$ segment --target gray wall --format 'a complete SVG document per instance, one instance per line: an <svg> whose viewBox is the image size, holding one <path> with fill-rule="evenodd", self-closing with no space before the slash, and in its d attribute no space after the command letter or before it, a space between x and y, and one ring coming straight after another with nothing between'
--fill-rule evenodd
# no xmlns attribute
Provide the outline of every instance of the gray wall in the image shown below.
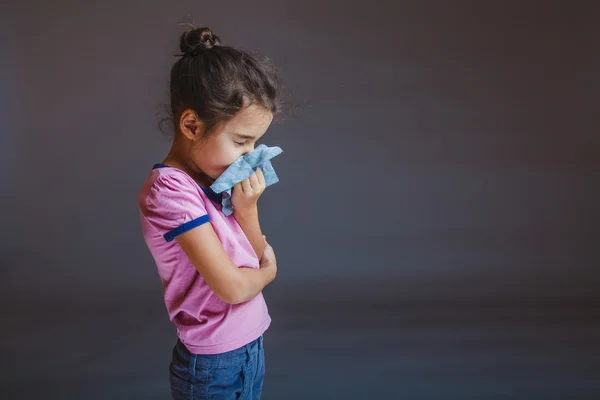
<svg viewBox="0 0 600 400"><path fill-rule="evenodd" d="M600 138L598 124L600 52L600 5L582 1L385 1L362 3L343 1L178 2L153 0L88 2L31 0L1 4L0 11L0 278L1 355L0 399L168 399L167 369L176 333L166 317L158 274L140 233L136 198L152 165L164 159L170 139L157 130L158 112L168 101L168 76L180 31L177 22L188 15L211 28L227 43L270 56L284 71L287 98L301 106L296 115L273 125L263 142L283 147L285 153L273 161L282 182L268 189L261 201L261 222L279 260L279 277L264 291L274 323L265 338L268 368L263 399L535 399L599 399L600 255Z"/></svg>
<svg viewBox="0 0 600 400"><path fill-rule="evenodd" d="M262 222L282 264L276 285L387 284L387 291L410 295L456 294L481 294L516 295L534 292L553 295L596 294L600 281L592 269L598 266L599 215L600 139L595 111L598 105L598 6L547 1L542 8L530 2L379 2L370 7L344 2L312 3L262 2L260 6L240 1L236 5L156 2L129 3L26 2L3 6L2 108L3 222L8 226L2 241L3 285L20 290L157 288L157 274L140 235L135 197L152 163L162 160L170 141L156 129L157 110L167 102L168 70L175 57L179 18L192 15L196 22L209 25L225 42L270 56L283 68L288 98L301 105L300 116L274 125L264 143L283 146L285 153L274 162L282 181L269 190L262 201Z"/></svg>

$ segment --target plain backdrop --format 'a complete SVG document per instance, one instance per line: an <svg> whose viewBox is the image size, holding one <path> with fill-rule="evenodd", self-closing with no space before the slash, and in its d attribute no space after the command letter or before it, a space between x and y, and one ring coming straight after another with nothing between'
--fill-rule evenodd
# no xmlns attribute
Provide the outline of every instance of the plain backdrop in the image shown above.
<svg viewBox="0 0 600 400"><path fill-rule="evenodd" d="M30 0L0 5L0 255L5 365L0 381L9 398L33 398L43 392L50 398L169 398L166 370L175 335L166 317L158 274L140 233L136 196L152 165L165 157L171 141L157 126L168 99L168 72L176 57L181 20L209 26L226 43L270 57L282 69L286 101L296 107L270 128L262 143L283 147L284 153L272 161L281 181L268 189L260 201L261 224L277 254L280 274L265 291L273 318L270 357L264 399L406 398L523 398L600 395L597 379L598 295L600 287L600 136L599 131L600 8L595 2L571 1L303 1L213 2L152 0L87 2ZM405 353L397 349L427 349L452 334L467 344L460 322L441 332L433 326L466 308L490 323L501 320L514 327L541 316L558 316L547 323L561 331L516 334L502 345L493 338L507 338L492 327L484 349L498 351L483 356L479 347L455 353ZM545 337L549 342L529 361L503 356L519 339L526 350ZM414 343L390 328L408 332L417 320L434 330L411 333ZM481 355L489 364L468 364L465 354ZM462 365L463 376L447 375ZM528 316L509 319L526 308Z"/></svg>

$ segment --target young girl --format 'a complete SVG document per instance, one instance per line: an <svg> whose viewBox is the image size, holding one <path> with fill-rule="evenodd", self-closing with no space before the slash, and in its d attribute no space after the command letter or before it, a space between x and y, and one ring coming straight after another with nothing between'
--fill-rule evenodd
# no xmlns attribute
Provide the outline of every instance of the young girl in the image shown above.
<svg viewBox="0 0 600 400"><path fill-rule="evenodd" d="M219 38L205 27L190 29L183 33L180 40L181 58L172 66L170 83L171 107L176 131L171 149L163 162L154 166L141 191L138 199L144 238L155 261L164 287L164 299L169 316L176 326L178 339L173 351L170 372L171 391L174 399L260 399L264 375L263 335L271 321L261 290L275 278L277 267L275 255L262 234L258 219L257 202L266 185L260 168L249 178L233 187L231 201L235 211L226 217L221 210L221 198L208 188L236 159L252 151L256 143L265 133L278 109L279 81L274 68L265 60L259 60L244 52L221 44Z"/></svg>

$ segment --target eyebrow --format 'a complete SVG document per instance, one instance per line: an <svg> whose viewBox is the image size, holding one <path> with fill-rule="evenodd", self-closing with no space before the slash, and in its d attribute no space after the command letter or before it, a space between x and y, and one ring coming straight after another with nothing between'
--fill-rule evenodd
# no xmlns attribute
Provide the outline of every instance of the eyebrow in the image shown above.
<svg viewBox="0 0 600 400"><path fill-rule="evenodd" d="M234 132L233 134L241 138L246 139L254 139L255 137L253 136L245 135L237 133Z"/></svg>

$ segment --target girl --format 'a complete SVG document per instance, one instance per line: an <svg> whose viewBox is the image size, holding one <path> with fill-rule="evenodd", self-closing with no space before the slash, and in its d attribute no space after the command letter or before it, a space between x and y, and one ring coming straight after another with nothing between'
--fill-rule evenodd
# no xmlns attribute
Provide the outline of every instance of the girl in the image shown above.
<svg viewBox="0 0 600 400"><path fill-rule="evenodd" d="M190 28L182 34L180 41L181 57L171 68L170 88L171 106L176 131L170 151L162 163L155 165L142 188L138 200L144 239L156 263L164 289L164 299L169 316L177 328L178 339L173 351L169 374L173 399L260 399L264 375L263 335L271 321L262 293L263 288L275 278L277 265L273 250L262 234L258 218L257 201L265 188L264 176L259 168L253 176L234 186L231 199L235 212L227 218L221 211L221 198L208 188L237 158L254 150L255 144L265 133L279 107L279 79L272 65L267 60L259 60L242 51L223 45L209 28Z"/></svg>

